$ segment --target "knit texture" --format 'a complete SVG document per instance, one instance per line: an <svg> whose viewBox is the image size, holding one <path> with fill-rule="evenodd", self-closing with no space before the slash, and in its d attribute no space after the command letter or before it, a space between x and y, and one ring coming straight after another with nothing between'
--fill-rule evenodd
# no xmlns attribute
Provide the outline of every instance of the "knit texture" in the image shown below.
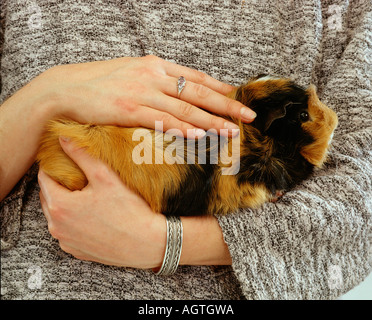
<svg viewBox="0 0 372 320"><path fill-rule="evenodd" d="M291 78L301 85L315 84L322 101L337 112L339 121L328 163L311 177L276 203L268 203L256 210L243 209L234 214L218 218L233 261L232 267L196 266L181 266L175 275L168 277L155 276L151 271L112 267L78 260L61 250L57 241L50 236L38 198L37 167L33 167L0 205L1 225L1 299L335 299L358 284L371 272L372 264L372 50L372 2L368 0L334 0L273 1L241 0L214 1L210 0L168 1L69 0L2 0L0 22L1 84L0 103L40 73L55 65L110 59L123 56L142 56L150 54L205 72L224 82L237 85L262 72Z"/></svg>

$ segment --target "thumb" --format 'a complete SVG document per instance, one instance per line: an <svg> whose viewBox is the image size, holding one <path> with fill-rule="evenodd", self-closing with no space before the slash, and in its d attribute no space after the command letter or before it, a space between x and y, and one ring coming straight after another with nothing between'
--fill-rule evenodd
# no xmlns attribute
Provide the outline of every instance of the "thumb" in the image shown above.
<svg viewBox="0 0 372 320"><path fill-rule="evenodd" d="M70 157L83 172L87 179L89 184L94 185L101 185L110 178L110 176L114 174L112 170L105 164L101 161L95 158L88 153L84 147L79 146L68 138L60 136L59 140L62 148L65 153Z"/></svg>
<svg viewBox="0 0 372 320"><path fill-rule="evenodd" d="M38 180L40 188L40 190L47 204L49 205L53 202L52 201L54 198L58 198L64 195L64 193L69 192L71 192L70 191L54 180L49 176L42 170L39 170L38 175Z"/></svg>

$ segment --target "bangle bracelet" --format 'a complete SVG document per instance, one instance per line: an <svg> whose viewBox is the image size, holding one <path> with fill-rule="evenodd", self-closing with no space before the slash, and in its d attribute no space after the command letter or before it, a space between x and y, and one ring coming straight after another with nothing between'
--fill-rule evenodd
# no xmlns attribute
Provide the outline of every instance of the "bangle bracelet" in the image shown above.
<svg viewBox="0 0 372 320"><path fill-rule="evenodd" d="M171 275L175 273L177 269L181 255L183 238L183 228L182 223L180 217L174 216L166 216L167 230L167 238L165 254L161 268L154 274L159 275Z"/></svg>

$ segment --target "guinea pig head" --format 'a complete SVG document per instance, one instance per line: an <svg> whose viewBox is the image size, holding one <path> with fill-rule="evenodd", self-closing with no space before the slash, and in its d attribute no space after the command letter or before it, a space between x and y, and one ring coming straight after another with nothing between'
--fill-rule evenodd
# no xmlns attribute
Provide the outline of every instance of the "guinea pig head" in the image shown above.
<svg viewBox="0 0 372 320"><path fill-rule="evenodd" d="M331 139L338 122L336 113L319 100L314 86L312 85L307 89L302 88L289 79L260 75L237 89L234 95L235 98L255 111L257 116L253 123L242 127L246 133L250 126L258 130L260 138L264 145L270 143L269 155L281 160L285 167L290 167L292 162L294 171L301 169L301 165L294 165L295 162L299 163L305 161L311 166L320 167L325 160Z"/></svg>
<svg viewBox="0 0 372 320"><path fill-rule="evenodd" d="M308 107L309 121L304 122L302 125L304 131L310 134L313 138L313 142L302 147L301 153L308 161L318 167L320 167L325 161L330 144L332 140L334 131L338 124L338 118L335 112L322 103L317 96L315 86L311 85L306 92L308 96Z"/></svg>

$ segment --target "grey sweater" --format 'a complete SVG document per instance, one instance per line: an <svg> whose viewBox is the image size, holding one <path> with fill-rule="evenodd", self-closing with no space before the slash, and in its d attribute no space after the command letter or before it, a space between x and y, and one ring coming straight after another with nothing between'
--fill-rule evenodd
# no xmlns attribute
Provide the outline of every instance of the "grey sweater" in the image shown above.
<svg viewBox="0 0 372 320"><path fill-rule="evenodd" d="M335 135L329 162L309 179L287 194L278 203L268 203L256 210L243 209L232 215L218 218L233 260L232 267L196 266L181 266L175 275L168 277L155 276L152 271L113 267L77 260L60 249L57 241L50 236L38 199L37 168L33 167L0 205L1 223L1 299L335 299L355 286L368 275L372 267L372 227L372 5L370 0L341 1L305 0L301 1L247 0L130 1L108 0L1 0L0 35L1 67L0 71L1 87L0 103L40 73L55 65L109 59L122 56L140 56L151 54L203 71L224 82L237 85L260 72L290 77L302 85L315 84L322 100L337 112L340 123Z"/></svg>

